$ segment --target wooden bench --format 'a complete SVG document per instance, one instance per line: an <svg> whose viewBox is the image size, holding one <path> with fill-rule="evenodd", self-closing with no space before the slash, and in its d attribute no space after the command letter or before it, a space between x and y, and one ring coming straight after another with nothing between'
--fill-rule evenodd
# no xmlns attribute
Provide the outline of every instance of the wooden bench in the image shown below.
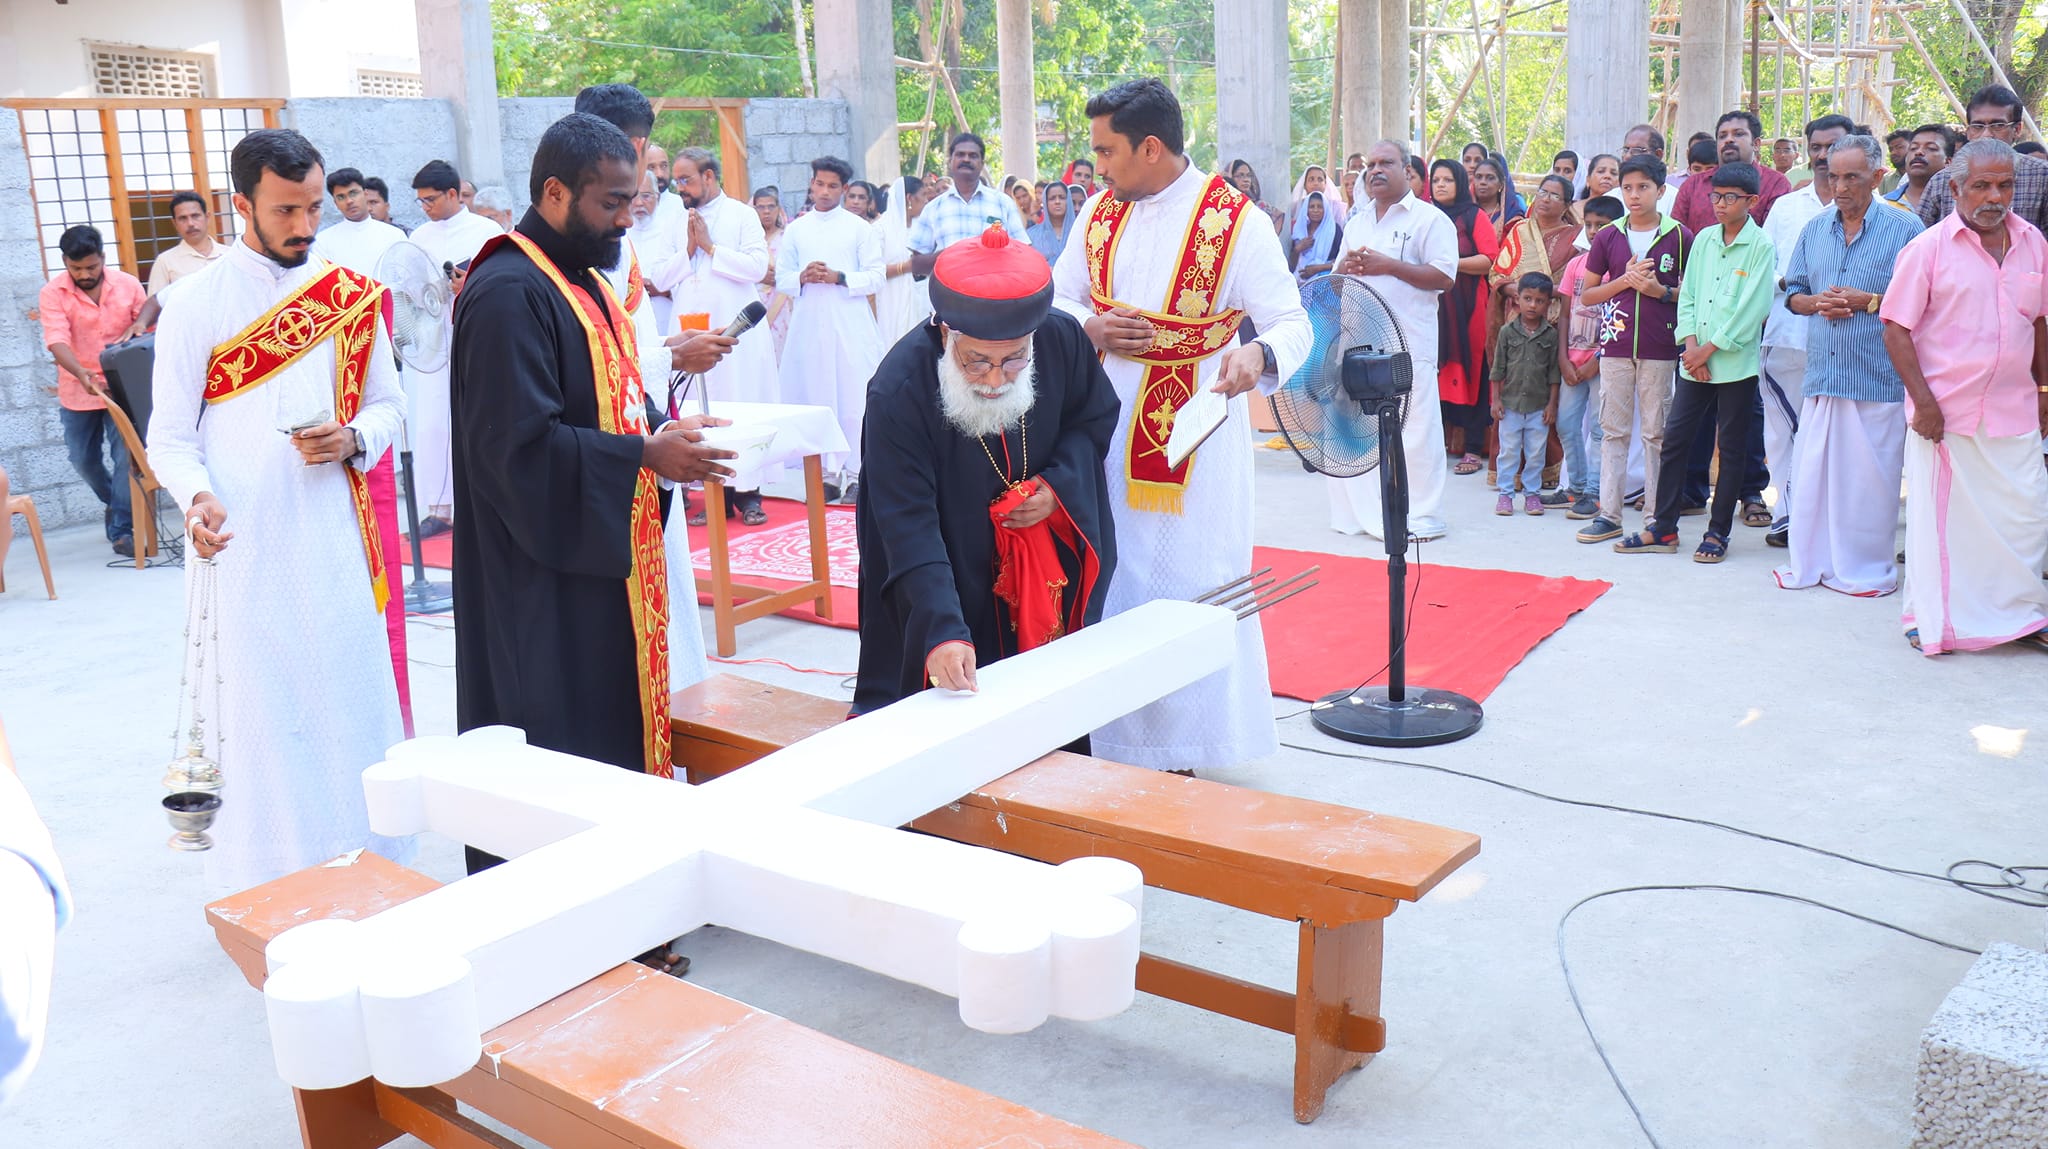
<svg viewBox="0 0 2048 1149"><path fill-rule="evenodd" d="M478 1065L453 1082L431 1089L397 1089L371 1080L336 1090L294 1091L305 1149L374 1149L409 1133L437 1149L517 1149L512 1142L457 1109L461 1102L554 1149L786 1149L829 1146L860 1149L972 1149L993 1144L1070 1149L1134 1149L1126 1143L898 1063L636 963L625 963L489 1032ZM362 918L421 895L440 883L365 852L351 864L310 868L207 906L207 918L222 946L255 987L265 980L264 945L289 926L330 917Z"/></svg>
<svg viewBox="0 0 2048 1149"><path fill-rule="evenodd" d="M1305 1124L1320 1115L1331 1084L1386 1046L1380 1003L1383 921L1403 901L1415 901L1479 852L1479 838L1469 833L1325 803L1179 776L1066 753L1054 753L912 823L918 830L1051 863L1094 854L1122 858L1141 867L1146 884L1298 923L1297 979L1291 993L1147 953L1140 958L1136 985L1141 990L1295 1036L1294 1113ZM673 760L693 784L724 774L845 719L847 704L722 674L672 696Z"/></svg>

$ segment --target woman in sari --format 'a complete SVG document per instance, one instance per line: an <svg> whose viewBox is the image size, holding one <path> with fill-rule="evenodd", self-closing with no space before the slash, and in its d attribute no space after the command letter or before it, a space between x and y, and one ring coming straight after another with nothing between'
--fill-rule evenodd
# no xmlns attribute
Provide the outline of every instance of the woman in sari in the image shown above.
<svg viewBox="0 0 2048 1149"><path fill-rule="evenodd" d="M1289 249L1289 264L1296 272L1298 281L1303 282L1329 271L1333 265L1341 248L1342 236L1327 205L1330 198L1320 191L1309 194L1295 229Z"/></svg>
<svg viewBox="0 0 2048 1149"><path fill-rule="evenodd" d="M1438 351L1440 400L1448 453L1461 457L1452 470L1461 476L1476 473L1485 465L1475 450L1482 447L1491 419L1487 369L1487 274L1500 248L1490 221L1474 200L1462 164L1440 159L1429 168L1432 202L1451 219L1458 237L1458 272L1450 290L1439 296Z"/></svg>
<svg viewBox="0 0 2048 1149"><path fill-rule="evenodd" d="M772 185L754 190L751 201L762 225L769 253L768 270L758 289L762 302L769 308L765 320L772 333L778 364L786 341L791 312L789 299L775 290L775 263L786 220L777 188Z"/></svg>
<svg viewBox="0 0 2048 1149"><path fill-rule="evenodd" d="M1489 149L1482 143L1475 141L1465 145L1461 152L1461 162L1466 172L1468 185L1476 175L1478 166L1489 154Z"/></svg>
<svg viewBox="0 0 2048 1149"><path fill-rule="evenodd" d="M1512 225L1526 214L1526 210L1514 188L1505 163L1498 155L1488 155L1481 159L1470 179L1471 194L1477 205L1488 217L1497 236L1504 235Z"/></svg>
<svg viewBox="0 0 2048 1149"><path fill-rule="evenodd" d="M1337 226L1341 228L1346 220L1340 201L1335 200L1329 182L1326 170L1321 164L1311 164L1304 172L1292 189L1289 225L1290 234L1300 228L1307 198L1312 193L1322 193L1325 198L1326 214L1333 215Z"/></svg>
<svg viewBox="0 0 2048 1149"><path fill-rule="evenodd" d="M1410 155L1407 176L1410 192L1420 200L1426 203L1432 200L1429 188L1429 178L1427 161L1418 155Z"/></svg>
<svg viewBox="0 0 2048 1149"><path fill-rule="evenodd" d="M1615 155L1603 153L1595 156L1588 162L1582 199L1590 199L1613 194L1619 182L1619 160Z"/></svg>
<svg viewBox="0 0 2048 1149"><path fill-rule="evenodd" d="M1580 230L1571 206L1572 184L1566 177L1555 173L1545 176L1538 185L1530 213L1510 226L1501 238L1500 247L1490 269L1491 309L1489 332L1495 332L1510 319L1516 282L1528 273L1541 273L1555 284L1576 252L1575 243ZM1552 428L1547 446L1542 482L1547 489L1556 487L1557 465L1562 461L1563 447ZM1563 297L1554 294L1550 322L1561 323ZM1490 430L1488 458L1498 457Z"/></svg>

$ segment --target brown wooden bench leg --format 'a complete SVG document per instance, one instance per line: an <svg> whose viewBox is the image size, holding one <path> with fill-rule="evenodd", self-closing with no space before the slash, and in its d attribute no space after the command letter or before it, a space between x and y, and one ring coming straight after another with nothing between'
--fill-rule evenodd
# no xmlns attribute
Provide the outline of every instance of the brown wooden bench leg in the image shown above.
<svg viewBox="0 0 2048 1149"><path fill-rule="evenodd" d="M1384 1024L1379 1023L1384 919L1375 918L1327 928L1300 922L1295 1024L1296 1058L1294 1100L1296 1121L1310 1123L1323 1112L1327 1091L1342 1074L1365 1064L1384 1044Z"/></svg>
<svg viewBox="0 0 2048 1149"><path fill-rule="evenodd" d="M403 1136L404 1131L384 1121L379 1115L374 1083L367 1080L350 1086L329 1090L293 1090L302 1141L305 1149L377 1149Z"/></svg>

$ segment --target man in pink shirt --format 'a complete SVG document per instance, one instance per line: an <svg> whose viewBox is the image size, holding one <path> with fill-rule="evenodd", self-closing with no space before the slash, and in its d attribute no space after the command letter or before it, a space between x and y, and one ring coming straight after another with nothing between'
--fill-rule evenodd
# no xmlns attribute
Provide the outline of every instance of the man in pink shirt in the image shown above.
<svg viewBox="0 0 2048 1149"><path fill-rule="evenodd" d="M99 357L104 349L121 340L138 318L147 294L135 275L106 267L100 233L90 225L77 225L63 232L58 243L66 268L40 290L39 308L45 343L58 367L57 385L50 390L59 398L63 431L71 464L105 506L105 531L117 555L133 557L132 525L128 488L130 455L107 408ZM112 464L105 463L102 445Z"/></svg>
<svg viewBox="0 0 2048 1149"><path fill-rule="evenodd" d="M2048 325L2044 325L2043 273L2048 270L2048 243L2037 228L2012 213L2016 153L2003 141L1982 138L1963 146L1950 167L1958 208L1905 246L1880 306L1887 350L1904 383L1910 432L1904 445L1907 510L1904 624L1907 640L1928 655L1983 648L2018 640L2048 647L2048 594L2040 574L2048 560L2048 473L2042 462L2042 430L2048 423L2048 389L2037 382L2048 363Z"/></svg>

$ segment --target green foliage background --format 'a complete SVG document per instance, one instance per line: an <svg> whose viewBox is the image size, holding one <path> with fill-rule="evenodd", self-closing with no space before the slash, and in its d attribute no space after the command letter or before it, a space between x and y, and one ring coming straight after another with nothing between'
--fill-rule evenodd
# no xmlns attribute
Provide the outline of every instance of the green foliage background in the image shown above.
<svg viewBox="0 0 2048 1149"><path fill-rule="evenodd" d="M778 0L493 0L500 93L507 95L568 95L589 82L631 82L651 95L783 97L802 95L795 39L796 7ZM1127 78L1149 75L1165 79L1183 100L1195 162L1214 165L1215 90L1213 0L1035 0L1035 93L1063 139L1040 142L1037 168L1047 175L1086 149L1085 102L1091 94ZM1430 136L1443 129L1444 152L1469 139L1489 141L1526 170L1547 169L1547 157L1562 144L1564 85L1543 99L1559 69L1562 39L1511 38L1504 78L1498 56L1489 61L1490 102L1485 83L1475 83L1446 128L1442 119L1475 60L1474 37L1434 36L1425 77ZM989 137L991 169L1001 170L995 48L995 0L898 0L894 14L898 56L920 60L935 39L971 128ZM1941 91L1937 73L1965 97L1991 75L1950 0L1928 0L1911 18L1936 65L1932 71L1910 48L1894 54L1898 81L1891 103L1898 123L1960 119ZM1327 159L1331 110L1336 0L1297 0L1290 6L1292 169ZM2048 0L1963 0L2032 107L2048 90ZM1795 134L1805 117L1835 110L1833 92L1775 101L1776 55L1767 29L1763 62L1767 134ZM1491 0L1478 9L1489 27L1507 2L1510 29L1562 32L1567 0ZM955 122L943 88L933 103L936 126L917 157L918 133L904 136L905 167L931 169ZM716 144L710 115L663 115L655 138L672 149L685 143ZM1471 26L1472 0L1412 0L1415 23L1440 27ZM898 111L903 123L923 119L931 81L918 69L900 69ZM1261 173L1269 190L1293 182L1291 173ZM1662 90L1661 63L1652 62L1651 91ZM1831 69L1815 70L1816 86L1833 83ZM1822 15L1817 30L1832 36L1831 16ZM1796 67L1788 69L1787 84L1798 85Z"/></svg>

